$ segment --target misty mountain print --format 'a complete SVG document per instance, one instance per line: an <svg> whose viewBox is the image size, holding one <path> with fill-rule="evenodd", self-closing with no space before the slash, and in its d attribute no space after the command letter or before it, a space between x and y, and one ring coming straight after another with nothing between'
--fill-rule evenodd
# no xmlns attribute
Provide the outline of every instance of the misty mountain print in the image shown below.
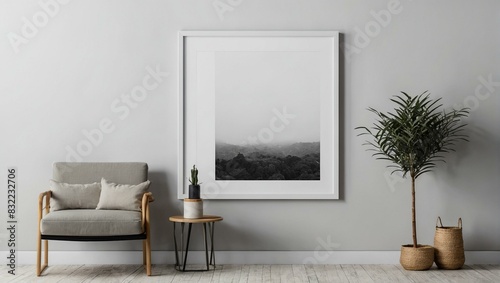
<svg viewBox="0 0 500 283"><path fill-rule="evenodd" d="M223 143L216 143L216 180L320 180L320 142L299 142L290 144L265 144L242 146Z"/></svg>

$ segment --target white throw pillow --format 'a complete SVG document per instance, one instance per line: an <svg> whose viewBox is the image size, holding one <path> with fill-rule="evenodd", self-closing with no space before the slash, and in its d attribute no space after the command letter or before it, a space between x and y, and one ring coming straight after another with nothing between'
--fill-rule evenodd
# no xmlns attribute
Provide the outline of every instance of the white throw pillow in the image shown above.
<svg viewBox="0 0 500 283"><path fill-rule="evenodd" d="M150 184L149 180L142 183L136 185L132 185L109 183L102 177L101 184L101 192L99 202L96 209L107 210L122 210L141 211L141 202L143 194L148 190Z"/></svg>
<svg viewBox="0 0 500 283"><path fill-rule="evenodd" d="M67 209L95 209L99 201L101 190L101 184L96 182L91 184L71 184L59 182L54 180L49 181L52 193L50 200L51 211Z"/></svg>

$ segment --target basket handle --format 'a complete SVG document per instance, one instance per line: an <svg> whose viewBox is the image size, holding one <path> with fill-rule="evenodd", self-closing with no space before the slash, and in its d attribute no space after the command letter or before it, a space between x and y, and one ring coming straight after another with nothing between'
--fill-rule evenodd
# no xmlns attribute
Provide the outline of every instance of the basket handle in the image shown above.
<svg viewBox="0 0 500 283"><path fill-rule="evenodd" d="M442 228L443 227L442 222L440 217L438 216L436 223L436 227L440 227ZM440 225L438 226L438 221ZM460 222L461 224L461 220L459 220Z"/></svg>
<svg viewBox="0 0 500 283"><path fill-rule="evenodd" d="M460 217L458 220L458 228L460 228L461 230L462 226L462 220Z"/></svg>

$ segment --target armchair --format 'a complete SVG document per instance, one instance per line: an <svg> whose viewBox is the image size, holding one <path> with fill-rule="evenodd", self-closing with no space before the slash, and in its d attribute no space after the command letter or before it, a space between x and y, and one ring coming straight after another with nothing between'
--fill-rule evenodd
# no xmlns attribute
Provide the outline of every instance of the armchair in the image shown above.
<svg viewBox="0 0 500 283"><path fill-rule="evenodd" d="M147 275L151 275L151 256L149 203L154 201L152 193L146 191L149 186L148 175L148 165L144 163L131 162L127 163L79 163L57 162L53 164L53 180L51 180L51 189L41 193L38 200L37 265L36 272L39 277L48 265L48 240L71 241L110 241L143 240L143 261ZM44 260L42 265L42 243L44 252Z"/></svg>

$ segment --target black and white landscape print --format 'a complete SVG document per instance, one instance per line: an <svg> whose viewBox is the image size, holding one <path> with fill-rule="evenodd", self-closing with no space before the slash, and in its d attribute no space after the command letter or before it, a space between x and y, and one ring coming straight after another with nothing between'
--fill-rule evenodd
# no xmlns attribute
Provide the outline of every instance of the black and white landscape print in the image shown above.
<svg viewBox="0 0 500 283"><path fill-rule="evenodd" d="M218 180L320 180L320 146L319 142L312 142L310 143L278 144L272 145L237 146L235 145L218 143L216 146L216 176Z"/></svg>
<svg viewBox="0 0 500 283"><path fill-rule="evenodd" d="M217 180L320 180L320 81L317 55L312 52L218 52L215 59L215 163Z"/></svg>

